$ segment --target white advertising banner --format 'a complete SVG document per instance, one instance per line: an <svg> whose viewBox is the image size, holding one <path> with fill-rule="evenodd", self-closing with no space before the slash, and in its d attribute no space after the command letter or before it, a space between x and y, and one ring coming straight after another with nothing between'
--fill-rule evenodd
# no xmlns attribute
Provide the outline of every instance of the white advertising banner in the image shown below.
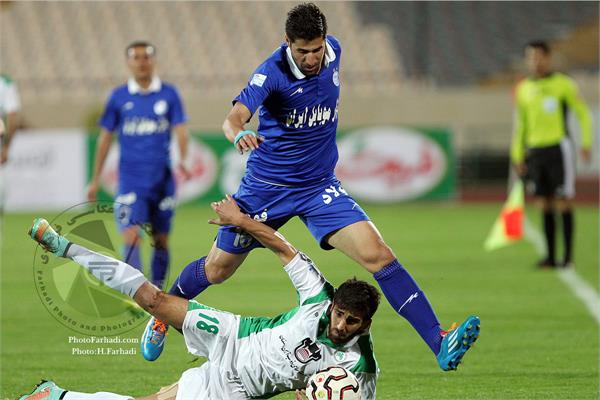
<svg viewBox="0 0 600 400"><path fill-rule="evenodd" d="M86 172L87 164L86 132L81 129L54 129L50 130L24 130L17 132L10 148L9 161L0 171L3 175L3 184L5 211L12 211L61 210L85 201Z"/></svg>

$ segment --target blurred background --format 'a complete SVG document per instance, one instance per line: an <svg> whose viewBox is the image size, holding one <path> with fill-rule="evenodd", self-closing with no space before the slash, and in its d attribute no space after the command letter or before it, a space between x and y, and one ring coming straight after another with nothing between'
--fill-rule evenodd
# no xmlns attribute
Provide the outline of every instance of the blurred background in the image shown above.
<svg viewBox="0 0 600 400"><path fill-rule="evenodd" d="M425 135L443 137L441 145L447 158L443 186L408 198L444 198L467 200L498 200L503 196L509 170L508 150L512 132L512 95L515 84L524 76L523 45L533 39L547 39L553 47L555 68L574 77L597 122L599 114L598 76L598 2L540 2L325 2L320 4L329 21L329 31L343 43L342 90L339 127L342 135L355 129L387 126L412 129ZM92 147L97 119L110 90L128 77L123 50L130 41L144 39L156 44L158 68L161 78L177 85L182 93L192 132L197 135L198 174L203 174L201 188L189 186L184 199L212 199L235 186L243 168L237 159L229 163L224 144L214 143L232 99L246 83L252 71L283 41L283 22L292 2L31 2L1 1L0 16L2 24L0 71L16 81L22 98L22 127L29 133L52 133L76 146ZM31 150L36 146L16 138L9 170L7 210L26 208L28 193L12 188L37 171L39 182L48 181L39 175L43 163L52 163L69 154L48 154L48 144L41 144L39 154ZM594 151L591 164L579 165L578 199L589 202L597 202L598 154ZM72 134L79 129L92 137L79 142L62 138L61 133ZM85 150L76 162L89 169L89 151ZM81 173L70 179L82 188L89 173ZM53 207L57 208L79 199L73 185L72 196ZM365 200L397 201L407 198L386 197ZM110 194L111 178L104 176L105 187ZM63 163L72 173L74 163ZM27 154L22 154L18 148L28 148ZM580 138L575 124L575 139Z"/></svg>

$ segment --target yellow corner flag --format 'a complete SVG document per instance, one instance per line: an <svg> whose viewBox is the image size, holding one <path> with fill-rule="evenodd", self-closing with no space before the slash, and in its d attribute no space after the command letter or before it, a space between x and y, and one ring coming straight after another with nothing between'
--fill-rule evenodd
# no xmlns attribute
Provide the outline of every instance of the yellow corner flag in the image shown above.
<svg viewBox="0 0 600 400"><path fill-rule="evenodd" d="M484 249L488 251L494 250L514 242L518 241L523 238L524 228L523 230L524 214L524 186L522 181L519 179L514 183L508 198L503 207L499 216L496 220L484 244Z"/></svg>

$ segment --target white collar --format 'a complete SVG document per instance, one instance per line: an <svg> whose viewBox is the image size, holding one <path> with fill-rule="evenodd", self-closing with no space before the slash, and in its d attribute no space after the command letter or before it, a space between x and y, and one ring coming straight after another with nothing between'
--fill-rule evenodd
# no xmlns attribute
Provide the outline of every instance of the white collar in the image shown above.
<svg viewBox="0 0 600 400"><path fill-rule="evenodd" d="M154 92L159 92L162 87L162 83L160 79L155 75L152 79L150 86L146 89L142 89L139 85L134 78L129 78L127 83L128 89L129 94L133 95L134 94L140 93L142 94Z"/></svg>
<svg viewBox="0 0 600 400"><path fill-rule="evenodd" d="M306 78L305 73L304 75L296 64L293 58L289 45L286 49L286 57L289 65L294 76L298 79L302 79ZM324 63L326 68L330 63L336 59L336 55L334 50L327 39L324 41L326 42L325 61Z"/></svg>

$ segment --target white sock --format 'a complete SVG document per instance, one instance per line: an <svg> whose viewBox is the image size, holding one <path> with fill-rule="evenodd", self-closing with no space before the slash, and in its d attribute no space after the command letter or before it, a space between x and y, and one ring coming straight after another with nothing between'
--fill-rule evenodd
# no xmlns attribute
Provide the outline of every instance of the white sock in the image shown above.
<svg viewBox="0 0 600 400"><path fill-rule="evenodd" d="M73 243L68 249L65 256L71 259L89 271L99 280L109 287L122 293L130 297L134 296L136 292L147 280L141 272L133 267L125 263L115 259L92 251Z"/></svg>
<svg viewBox="0 0 600 400"><path fill-rule="evenodd" d="M99 392L92 394L81 393L79 392L68 391L61 400L133 400L134 398L127 396L120 395L112 393L104 392Z"/></svg>

